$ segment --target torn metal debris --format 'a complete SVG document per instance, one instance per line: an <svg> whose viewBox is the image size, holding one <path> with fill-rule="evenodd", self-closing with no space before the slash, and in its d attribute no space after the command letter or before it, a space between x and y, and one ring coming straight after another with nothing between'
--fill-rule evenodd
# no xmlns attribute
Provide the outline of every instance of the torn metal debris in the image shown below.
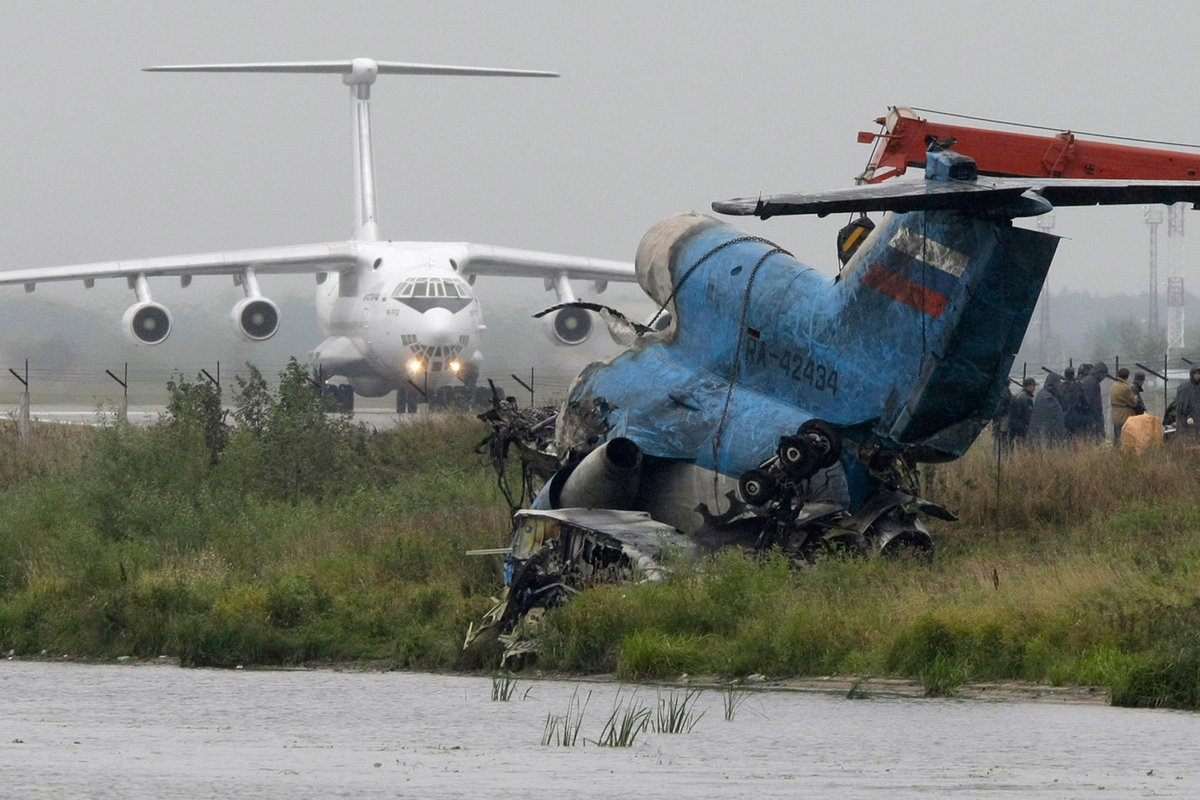
<svg viewBox="0 0 1200 800"><path fill-rule="evenodd" d="M647 513L599 508L576 508L557 510L522 510L514 514L513 540L505 559L505 592L484 617L482 625L469 629L464 648L485 630L495 628L505 648L502 663L535 649L534 638L545 610L564 604L572 595L599 584L654 581L661 580L673 559L694 559L698 552L695 544L670 526L653 521Z"/></svg>

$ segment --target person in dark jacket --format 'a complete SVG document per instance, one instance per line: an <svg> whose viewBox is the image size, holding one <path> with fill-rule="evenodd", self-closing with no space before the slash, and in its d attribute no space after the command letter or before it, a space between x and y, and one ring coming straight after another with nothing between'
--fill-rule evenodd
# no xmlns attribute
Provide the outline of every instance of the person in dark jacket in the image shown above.
<svg viewBox="0 0 1200 800"><path fill-rule="evenodd" d="M1134 413L1136 416L1147 412L1143 397L1144 385L1146 378L1145 372L1139 371L1134 374L1134 378L1131 387L1134 393L1136 399L1136 403Z"/></svg>
<svg viewBox="0 0 1200 800"><path fill-rule="evenodd" d="M1033 401L1030 422L1029 436L1031 440L1047 445L1059 445L1066 439L1067 433L1064 421L1064 413L1057 395L1061 377L1056 374L1049 374L1043 387L1036 395Z"/></svg>
<svg viewBox="0 0 1200 800"><path fill-rule="evenodd" d="M1022 385L1022 390L1011 402L1009 408L1009 439L1015 445L1025 441L1029 433L1036 383L1033 378L1026 378Z"/></svg>
<svg viewBox="0 0 1200 800"><path fill-rule="evenodd" d="M1081 382L1077 380L1073 368L1067 368L1063 374L1062 380L1056 391L1056 396L1059 401L1063 411L1065 424L1068 435L1073 438L1084 436L1087 432L1088 424L1086 405L1083 398L1083 392Z"/></svg>
<svg viewBox="0 0 1200 800"><path fill-rule="evenodd" d="M1200 366L1195 366L1191 369L1189 381L1180 387L1176 395L1174 403L1176 428L1180 435L1193 440L1200 437Z"/></svg>
<svg viewBox="0 0 1200 800"><path fill-rule="evenodd" d="M1103 397L1101 386L1102 381L1109 376L1107 365L1103 362L1097 362L1088 373L1080 382L1082 401L1086 423L1083 434L1092 441L1101 442L1105 440L1105 431Z"/></svg>

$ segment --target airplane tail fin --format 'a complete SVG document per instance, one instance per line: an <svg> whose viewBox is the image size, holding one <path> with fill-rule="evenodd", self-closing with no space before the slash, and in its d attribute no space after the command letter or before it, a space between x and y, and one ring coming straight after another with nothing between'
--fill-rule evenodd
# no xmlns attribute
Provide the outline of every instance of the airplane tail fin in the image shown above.
<svg viewBox="0 0 1200 800"><path fill-rule="evenodd" d="M144 68L149 72L288 73L317 74L341 74L343 82L350 87L352 101L355 195L354 239L360 241L378 241L379 235L376 214L376 203L369 109L370 88L379 74L441 76L559 77L553 72L377 61L365 58L356 58L351 60L337 61L186 65L159 66Z"/></svg>
<svg viewBox="0 0 1200 800"><path fill-rule="evenodd" d="M874 386L889 388L877 432L899 445L918 446L925 461L959 456L974 439L983 422L977 411L995 407L1006 387L1011 366L1025 334L1058 241L1058 237L955 212L918 212L887 217L839 281L840 307L839 319L850 334L843 345L866 340L868 358L882 378Z"/></svg>

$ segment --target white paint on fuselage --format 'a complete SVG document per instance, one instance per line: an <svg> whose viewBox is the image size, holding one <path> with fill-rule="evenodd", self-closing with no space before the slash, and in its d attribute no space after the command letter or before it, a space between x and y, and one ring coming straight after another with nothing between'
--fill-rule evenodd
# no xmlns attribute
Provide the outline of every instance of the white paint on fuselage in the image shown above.
<svg viewBox="0 0 1200 800"><path fill-rule="evenodd" d="M330 274L317 288L316 299L319 326L325 338L346 337L361 355L361 362L324 369L326 376L345 375L361 395L379 396L412 380L419 385L428 378L429 389L458 384L461 370L469 365L480 366L479 342L483 318L478 300L457 268L466 258L466 245L382 242L357 244L359 268L355 275ZM453 282L465 302L460 309L432 308L422 312L394 296L398 287L413 277ZM460 372L451 370L451 362L460 364ZM422 366L412 370L414 360Z"/></svg>

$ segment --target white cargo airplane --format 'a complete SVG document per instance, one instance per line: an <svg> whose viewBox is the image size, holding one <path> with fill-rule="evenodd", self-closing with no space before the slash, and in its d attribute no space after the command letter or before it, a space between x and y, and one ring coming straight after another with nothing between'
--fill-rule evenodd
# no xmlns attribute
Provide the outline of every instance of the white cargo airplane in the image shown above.
<svg viewBox="0 0 1200 800"><path fill-rule="evenodd" d="M175 276L185 288L195 276L230 275L246 294L231 311L234 330L250 342L268 340L278 330L279 307L261 293L260 275L310 273L316 275L318 322L325 339L309 355L310 364L325 377L342 376L348 381L337 392L342 403L353 403L353 393L375 398L397 389L397 410L412 408L420 397L416 386L428 387L431 396L438 388L473 384L483 358L478 348L482 319L480 306L470 287L476 275L542 277L547 290L555 290L559 304L575 301L570 279L592 280L598 293L611 281L636 281L633 264L475 244L380 241L377 223L369 109L370 88L378 74L538 77L558 77L552 72L398 63L358 58L349 61L161 66L145 70L159 72L339 73L351 92L354 127L355 211L353 238L348 241L8 271L0 273L0 285L23 284L28 293L43 281L82 280L89 289L100 278L124 278L137 297L121 321L125 332L136 344L153 345L165 342L173 326L168 308L152 300L149 278ZM593 321L586 310L570 306L559 310L543 324L547 336L558 345L579 345L590 336Z"/></svg>

